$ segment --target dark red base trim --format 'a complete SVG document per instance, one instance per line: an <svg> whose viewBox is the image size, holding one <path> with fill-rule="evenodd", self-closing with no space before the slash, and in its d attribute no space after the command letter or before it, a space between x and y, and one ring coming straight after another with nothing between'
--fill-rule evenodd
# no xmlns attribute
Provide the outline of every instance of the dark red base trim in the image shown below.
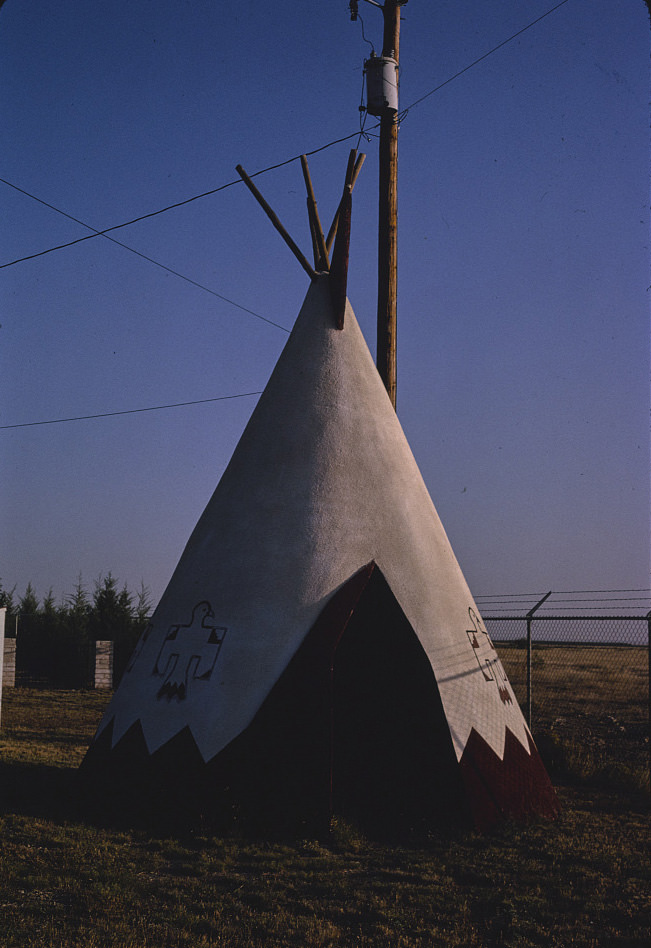
<svg viewBox="0 0 651 948"><path fill-rule="evenodd" d="M459 765L473 821L478 829L484 830L505 818L526 819L535 816L554 818L560 813L560 804L539 754L533 742L529 739L530 754L510 730L506 729L504 756L502 761L473 727Z"/></svg>

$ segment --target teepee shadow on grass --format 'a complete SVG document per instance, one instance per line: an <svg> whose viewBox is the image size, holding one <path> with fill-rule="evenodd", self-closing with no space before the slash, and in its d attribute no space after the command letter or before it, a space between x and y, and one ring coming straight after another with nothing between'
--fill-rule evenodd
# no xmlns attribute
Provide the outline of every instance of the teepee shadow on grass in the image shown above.
<svg viewBox="0 0 651 948"><path fill-rule="evenodd" d="M0 763L0 813L11 813L56 820L75 820L81 813L76 768L54 766L15 761L4 762Z"/></svg>

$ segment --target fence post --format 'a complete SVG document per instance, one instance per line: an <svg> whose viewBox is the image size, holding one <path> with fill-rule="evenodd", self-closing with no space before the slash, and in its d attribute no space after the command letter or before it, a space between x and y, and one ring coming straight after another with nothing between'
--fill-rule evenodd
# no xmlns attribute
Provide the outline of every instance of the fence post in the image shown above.
<svg viewBox="0 0 651 948"><path fill-rule="evenodd" d="M526 613L527 629L527 690L526 713L527 724L531 732L532 722L532 622L535 613L552 594L551 590L541 598L539 602L535 605Z"/></svg>
<svg viewBox="0 0 651 948"><path fill-rule="evenodd" d="M114 644L112 640L97 640L95 643L95 668L94 685L95 689L111 690L113 686L113 654Z"/></svg>

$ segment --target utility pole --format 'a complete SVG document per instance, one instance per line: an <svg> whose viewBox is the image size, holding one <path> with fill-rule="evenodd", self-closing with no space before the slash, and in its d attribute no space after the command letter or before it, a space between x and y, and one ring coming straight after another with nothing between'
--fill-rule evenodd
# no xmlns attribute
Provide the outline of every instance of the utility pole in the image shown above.
<svg viewBox="0 0 651 948"><path fill-rule="evenodd" d="M397 170L398 146L398 113L392 109L385 109L380 117L378 263L377 354L377 368L389 395L392 405L396 409L397 371ZM396 63L396 83L398 78L400 20L400 8L408 0L385 0L382 10L384 19L383 47L382 56L394 59Z"/></svg>
<svg viewBox="0 0 651 948"><path fill-rule="evenodd" d="M376 366L395 410L396 406L397 372L397 202L398 100L400 10L409 0L384 0L383 4L373 0L365 0L382 11L384 23L382 57L377 57L374 51L364 65L367 94L367 113L380 117L379 179L377 349ZM350 0L351 20L358 18L358 0Z"/></svg>

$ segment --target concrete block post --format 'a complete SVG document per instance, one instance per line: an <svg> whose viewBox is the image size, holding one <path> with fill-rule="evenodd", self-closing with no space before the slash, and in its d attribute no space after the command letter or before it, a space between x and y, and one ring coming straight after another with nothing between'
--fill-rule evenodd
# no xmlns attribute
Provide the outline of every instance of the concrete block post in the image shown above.
<svg viewBox="0 0 651 948"><path fill-rule="evenodd" d="M2 668L2 683L5 688L11 688L15 687L16 668L16 654L17 642L16 638L5 638L4 643L4 662Z"/></svg>
<svg viewBox="0 0 651 948"><path fill-rule="evenodd" d="M114 644L112 640L99 640L94 644L96 645L95 664L95 689L108 690L112 689L113 685L113 652Z"/></svg>

